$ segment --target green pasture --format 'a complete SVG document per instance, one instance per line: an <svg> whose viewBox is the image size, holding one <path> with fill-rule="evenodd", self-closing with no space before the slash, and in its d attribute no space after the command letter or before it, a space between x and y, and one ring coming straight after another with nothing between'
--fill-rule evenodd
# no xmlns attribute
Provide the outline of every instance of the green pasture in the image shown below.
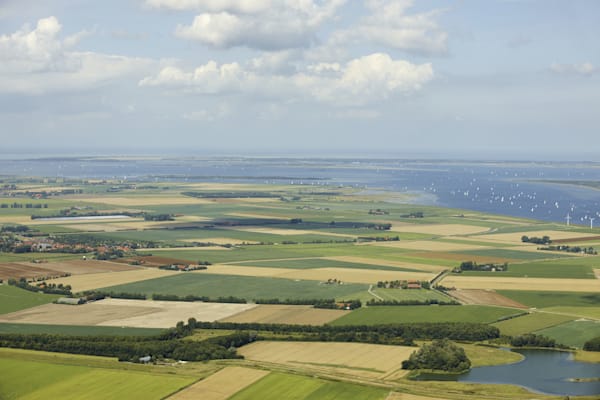
<svg viewBox="0 0 600 400"><path fill-rule="evenodd" d="M160 399L192 383L195 378L109 369L70 365L63 365L58 363L31 361L27 360L26 353L24 359L4 358L0 355L0 398L4 400L20 399L25 400L68 399L122 399L131 398Z"/></svg>
<svg viewBox="0 0 600 400"><path fill-rule="evenodd" d="M87 326L65 325L28 324L8 323L0 323L0 333L5 334L10 334L14 333L19 334L52 334L78 336L95 336L99 335L116 336L148 336L157 335L164 331L163 329L145 328L139 328L104 326Z"/></svg>
<svg viewBox="0 0 600 400"><path fill-rule="evenodd" d="M206 274L200 273L184 273L167 277L104 288L100 290L119 292L153 294L172 294L182 296L188 295L207 296L212 298L232 296L249 300L258 299L315 299L346 298L348 295L367 290L369 285L349 283L331 285L323 284L317 281L305 280L297 280L263 277L251 277L227 275Z"/></svg>
<svg viewBox="0 0 600 400"><path fill-rule="evenodd" d="M0 314L5 314L53 302L55 300L62 296L56 295L43 294L29 291L5 284L0 285Z"/></svg>
<svg viewBox="0 0 600 400"><path fill-rule="evenodd" d="M33 260L42 260L55 261L73 259L81 259L82 254L53 253L12 253L0 252L0 262L29 262Z"/></svg>
<svg viewBox="0 0 600 400"><path fill-rule="evenodd" d="M445 301L447 302L452 300L451 298L437 291L424 289L391 289L373 288L372 292L387 301L401 301L414 300L423 301L432 300Z"/></svg>
<svg viewBox="0 0 600 400"><path fill-rule="evenodd" d="M235 265L243 265L261 267L286 268L295 269L335 268L360 269L376 270L403 271L421 272L421 270L414 269L367 264L346 262L326 259L312 258L314 259L305 259L299 260L295 259L289 260L276 260L272 261L266 260L251 262L236 263Z"/></svg>
<svg viewBox="0 0 600 400"><path fill-rule="evenodd" d="M491 323L496 321L501 318L520 313L520 311L513 309L497 307L473 305L457 306L374 306L358 309L332 322L331 325L372 325L406 323L433 322L460 322L483 323Z"/></svg>
<svg viewBox="0 0 600 400"><path fill-rule="evenodd" d="M454 252L467 255L473 255L481 257L489 257L491 261L502 259L527 260L532 260L549 259L570 257L568 253L563 254L552 252L545 252L541 251L537 252L527 251L511 250L499 248L493 248L487 249L466 250Z"/></svg>
<svg viewBox="0 0 600 400"><path fill-rule="evenodd" d="M596 279L592 268L600 262L600 258L596 257L570 257L567 259L559 259L519 263L509 263L508 271L489 273L491 272L473 271L462 272L463 274L473 276L487 276L492 277L496 276L517 277L546 278L592 279Z"/></svg>
<svg viewBox="0 0 600 400"><path fill-rule="evenodd" d="M327 400L342 399L365 400L382 400L387 397L389 390L382 388L361 385L342 382L330 381L303 376L279 373L272 372L257 382L237 393L229 400L252 400L256 399L269 400Z"/></svg>
<svg viewBox="0 0 600 400"><path fill-rule="evenodd" d="M556 314L535 312L507 320L495 323L493 325L500 329L502 334L512 336L530 333L543 329L562 324L569 321L573 321L574 317Z"/></svg>
<svg viewBox="0 0 600 400"><path fill-rule="evenodd" d="M586 292L577 292L541 291L497 290L498 293L513 300L530 307L542 308L556 306L568 306L579 307L600 306L600 293Z"/></svg>
<svg viewBox="0 0 600 400"><path fill-rule="evenodd" d="M600 321L573 321L534 332L537 334L545 335L554 339L559 343L574 347L581 348L585 342L593 338L600 336Z"/></svg>
<svg viewBox="0 0 600 400"><path fill-rule="evenodd" d="M542 310L555 313L567 314L573 316L584 318L588 318L593 319L600 320L600 306L594 307L580 307L558 306L555 306L546 308Z"/></svg>

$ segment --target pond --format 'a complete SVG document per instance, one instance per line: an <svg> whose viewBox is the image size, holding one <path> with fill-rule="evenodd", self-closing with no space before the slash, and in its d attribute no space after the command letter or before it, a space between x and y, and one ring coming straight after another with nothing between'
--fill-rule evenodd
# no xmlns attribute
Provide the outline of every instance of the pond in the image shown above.
<svg viewBox="0 0 600 400"><path fill-rule="evenodd" d="M456 375L421 374L417 379L422 380L453 380L462 382L496 384L509 384L518 385L539 393L574 396L587 395L600 395L600 364L573 361L571 353L566 352L543 350L520 350L514 351L521 354L526 358L518 363L474 368L467 373ZM574 379L584 380L576 383Z"/></svg>

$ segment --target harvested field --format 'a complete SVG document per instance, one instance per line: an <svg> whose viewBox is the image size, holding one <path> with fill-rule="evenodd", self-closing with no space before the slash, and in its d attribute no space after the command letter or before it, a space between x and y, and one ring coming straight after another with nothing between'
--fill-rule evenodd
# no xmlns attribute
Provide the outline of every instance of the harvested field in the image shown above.
<svg viewBox="0 0 600 400"><path fill-rule="evenodd" d="M143 268L139 268L135 270L119 272L110 272L78 275L50 280L47 282L66 285L71 285L73 292L80 292L105 287L140 281L168 276L178 273L177 272L155 269Z"/></svg>
<svg viewBox="0 0 600 400"><path fill-rule="evenodd" d="M230 244L234 245L247 244L255 244L259 242L253 241L243 240L231 238L221 237L215 238L201 238L183 239L182 242L190 242L213 243L219 245L223 245Z"/></svg>
<svg viewBox="0 0 600 400"><path fill-rule="evenodd" d="M447 287L454 287L462 289L486 289L509 290L546 291L563 291L567 290L571 292L596 292L600 291L600 280L588 279L565 279L543 278L530 278L502 277L496 276L492 279L488 277L476 276L454 276L450 275L443 279L442 284Z"/></svg>
<svg viewBox="0 0 600 400"><path fill-rule="evenodd" d="M0 279L6 281L11 278L16 279L23 277L30 279L42 277L59 276L64 272L41 267L44 264L38 264L20 263L14 262L16 263L0 263Z"/></svg>
<svg viewBox="0 0 600 400"><path fill-rule="evenodd" d="M29 265L43 265L43 267L57 271L63 271L74 275L79 274L101 273L106 272L116 272L138 270L141 268L108 261L90 260L82 260L78 259L76 260L70 260L51 262L40 264L22 263Z"/></svg>
<svg viewBox="0 0 600 400"><path fill-rule="evenodd" d="M595 235L597 236L586 236L574 238L563 239L553 240L553 242L557 244L579 242L577 241L585 242L594 241L600 239L600 236Z"/></svg>
<svg viewBox="0 0 600 400"><path fill-rule="evenodd" d="M444 236L468 235L485 232L489 231L489 227L455 224L393 224L391 230L394 232L403 232L420 233Z"/></svg>
<svg viewBox="0 0 600 400"><path fill-rule="evenodd" d="M242 347L237 351L247 359L251 360L285 365L291 367L345 375L372 378L382 378L401 369L401 362L407 359L415 349L414 347L377 345L377 344L320 342L282 342L260 341Z"/></svg>
<svg viewBox="0 0 600 400"><path fill-rule="evenodd" d="M491 305L507 307L511 307L527 309L529 307L499 294L492 290L470 289L461 289L448 292L451 296L466 304Z"/></svg>
<svg viewBox="0 0 600 400"><path fill-rule="evenodd" d="M431 265L408 262L400 261L393 261L375 258L360 257L354 256L334 256L332 257L323 257L323 259L345 262L362 264L383 266L403 268L413 269L431 272L439 272L444 269L443 267Z"/></svg>
<svg viewBox="0 0 600 400"><path fill-rule="evenodd" d="M226 400L239 391L249 386L270 373L270 371L239 367L227 367L214 374L177 393L168 398L174 400L194 400L198 399L207 400Z"/></svg>
<svg viewBox="0 0 600 400"><path fill-rule="evenodd" d="M511 262L522 261L517 259L503 257L499 256L495 256L454 253L446 252L419 252L417 253L412 253L409 255L416 257L429 259L452 260L459 262L464 261L473 261L479 263L489 263L487 262L498 263Z"/></svg>
<svg viewBox="0 0 600 400"><path fill-rule="evenodd" d="M126 222L122 223L118 222L110 223L86 223L63 225L63 227L73 229L90 232L112 232L136 230L142 230L155 228L161 226L160 223L147 221L135 221L133 222Z"/></svg>
<svg viewBox="0 0 600 400"><path fill-rule="evenodd" d="M199 204L206 204L211 203L207 200L193 197L183 196L133 196L129 197L106 197L84 198L76 198L77 201L114 205L117 206L138 206L161 205L176 205Z"/></svg>
<svg viewBox="0 0 600 400"><path fill-rule="evenodd" d="M247 323L284 324L315 325L322 325L334 320L350 312L342 310L316 309L312 306L292 305L259 305L254 308L221 320L224 322Z"/></svg>
<svg viewBox="0 0 600 400"><path fill-rule="evenodd" d="M368 244L375 246L390 247L412 250L439 251L450 251L473 250L486 248L484 246L476 245L446 242L433 240L429 241L424 240L408 241L401 241L381 242L373 242Z"/></svg>
<svg viewBox="0 0 600 400"><path fill-rule="evenodd" d="M48 304L8 314L2 316L0 322L46 324L109 326L122 326L144 328L167 328L175 326L178 321L187 321L188 318L193 317L200 321L215 321L250 309L256 306L249 304L232 304L189 302L146 301L141 300L105 299L99 301L78 306L54 304Z"/></svg>
<svg viewBox="0 0 600 400"><path fill-rule="evenodd" d="M191 261L180 259L167 257L157 256L139 256L131 258L126 260L134 260L142 262L147 265L152 266L152 265L157 266L172 264L183 264L188 263Z"/></svg>
<svg viewBox="0 0 600 400"><path fill-rule="evenodd" d="M585 237L585 235L579 232L557 231L532 231L522 232L504 233L484 235L480 237L483 240L491 240L500 242L515 243L522 244L521 237L523 236L536 237L549 236L553 241L565 239L575 239ZM528 244L529 246L538 246L534 244Z"/></svg>

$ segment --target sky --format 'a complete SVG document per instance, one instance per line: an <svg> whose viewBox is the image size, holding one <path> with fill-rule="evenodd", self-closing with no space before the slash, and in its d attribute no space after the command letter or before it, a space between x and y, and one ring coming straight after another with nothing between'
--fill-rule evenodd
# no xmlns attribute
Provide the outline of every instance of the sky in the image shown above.
<svg viewBox="0 0 600 400"><path fill-rule="evenodd" d="M110 154L234 154L331 155L570 160L600 161L600 2L593 0L102 0L0 0L0 152Z"/></svg>

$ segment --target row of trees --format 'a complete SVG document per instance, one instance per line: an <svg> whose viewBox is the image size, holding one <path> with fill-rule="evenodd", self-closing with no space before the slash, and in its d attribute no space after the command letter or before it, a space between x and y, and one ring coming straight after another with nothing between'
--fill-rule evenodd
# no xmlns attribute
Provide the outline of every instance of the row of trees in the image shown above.
<svg viewBox="0 0 600 400"><path fill-rule="evenodd" d="M465 271L508 271L508 263L497 264L495 263L489 263L479 264L473 261L463 261L459 267L453 269L453 273L459 273Z"/></svg>
<svg viewBox="0 0 600 400"><path fill-rule="evenodd" d="M549 236L544 236L540 238L538 237L529 237L526 235L521 236L521 241L525 243L531 243L544 245L552 243L552 241Z"/></svg>
<svg viewBox="0 0 600 400"><path fill-rule="evenodd" d="M557 251L561 251L571 253L580 253L593 255L597 255L597 251L592 247L569 246L567 245L552 245L554 246L539 247L538 250Z"/></svg>
<svg viewBox="0 0 600 400"><path fill-rule="evenodd" d="M409 300L378 300L372 299L367 302L367 306L401 306L424 305L439 305L443 306L448 305L460 305L460 303L454 300L449 300L447 301L435 299L419 300L415 299Z"/></svg>
<svg viewBox="0 0 600 400"><path fill-rule="evenodd" d="M70 285L56 284L49 284L43 283L38 286L30 285L26 279L27 278L20 278L18 281L14 279L9 279L7 284L26 290L33 292L42 292L46 294L57 294L67 296L72 296L71 287Z"/></svg>

